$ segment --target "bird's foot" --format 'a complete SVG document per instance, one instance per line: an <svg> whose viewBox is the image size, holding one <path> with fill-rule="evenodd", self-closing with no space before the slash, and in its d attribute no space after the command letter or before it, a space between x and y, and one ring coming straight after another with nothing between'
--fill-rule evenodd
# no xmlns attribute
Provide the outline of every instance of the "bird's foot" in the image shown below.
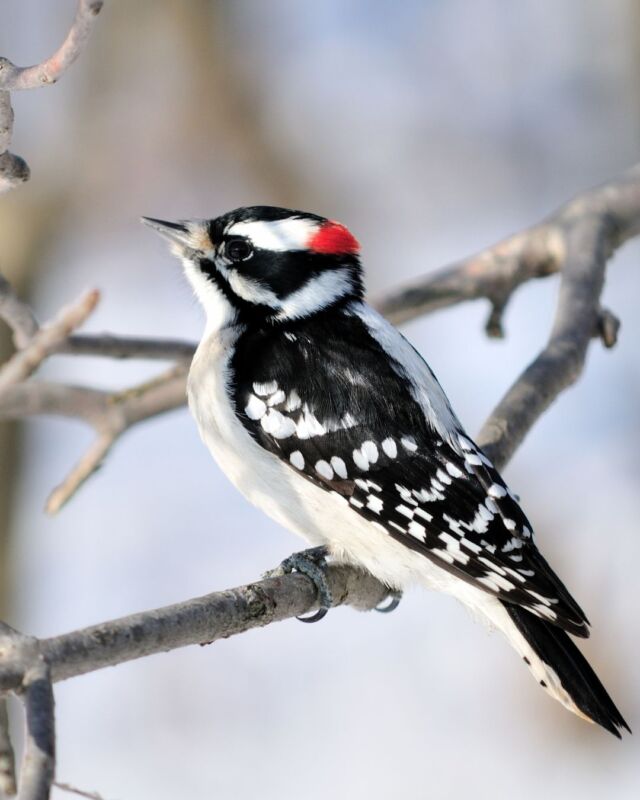
<svg viewBox="0 0 640 800"><path fill-rule="evenodd" d="M376 606L374 609L380 613L389 613L395 610L399 605L403 594L401 590L390 590L385 598L380 605ZM383 605L386 601L387 605Z"/></svg>
<svg viewBox="0 0 640 800"><path fill-rule="evenodd" d="M327 565L326 558L329 550L324 545L295 553L288 557L276 568L265 573L264 577L276 577L296 571L308 577L316 586L319 609L309 617L297 617L301 622L312 623L321 620L326 614L333 602L332 594L327 581L325 572Z"/></svg>

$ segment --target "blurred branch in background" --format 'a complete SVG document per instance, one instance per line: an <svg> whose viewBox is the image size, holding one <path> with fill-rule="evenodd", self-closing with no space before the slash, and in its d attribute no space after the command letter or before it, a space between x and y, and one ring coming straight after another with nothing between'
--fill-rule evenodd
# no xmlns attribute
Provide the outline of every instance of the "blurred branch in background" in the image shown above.
<svg viewBox="0 0 640 800"><path fill-rule="evenodd" d="M103 0L79 0L74 20L63 43L51 57L35 66L19 67L4 57L0 57L0 195L30 179L30 170L25 160L9 151L13 132L14 116L10 91L37 88L55 83L80 54L89 36L95 18L102 8ZM24 800L38 800L48 797L54 774L55 734L52 691L46 663L40 659L23 675L22 686L27 723L25 752L20 781L20 797ZM82 302L65 314L50 328L39 331L35 317L27 306L19 301L0 274L0 314L11 326L18 353L0 368L0 385L6 388L27 378L50 353L60 340L67 340L72 330L86 318L98 300L97 294L89 295ZM11 795L16 793L15 765L9 732L9 723L5 698L0 698L0 792ZM9 581L5 572L9 503L10 476L0 493L0 608L5 605ZM16 431L6 429L0 433L0 442L5 457L16 450ZM4 356L4 342L0 337L0 356Z"/></svg>

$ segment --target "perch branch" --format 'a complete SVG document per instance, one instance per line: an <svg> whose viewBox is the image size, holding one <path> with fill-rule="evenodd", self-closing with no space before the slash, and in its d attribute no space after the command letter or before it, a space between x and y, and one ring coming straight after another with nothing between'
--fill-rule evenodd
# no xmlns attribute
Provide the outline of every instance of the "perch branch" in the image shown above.
<svg viewBox="0 0 640 800"><path fill-rule="evenodd" d="M309 578L297 573L266 579L249 585L210 594L174 605L125 617L52 638L39 640L36 649L18 648L4 653L4 658L0 658L0 692L20 691L22 677L36 658L43 658L50 667L52 681L59 681L138 658L194 644L207 644L259 627L304 614L317 608L316 590ZM388 590L373 577L350 567L332 565L326 571L335 606L348 604L360 610L372 609L386 598Z"/></svg>

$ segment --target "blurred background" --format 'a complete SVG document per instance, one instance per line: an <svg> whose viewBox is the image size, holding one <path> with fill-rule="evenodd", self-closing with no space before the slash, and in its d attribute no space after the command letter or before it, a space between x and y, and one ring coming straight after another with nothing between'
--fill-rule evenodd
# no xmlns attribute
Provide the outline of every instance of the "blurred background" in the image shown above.
<svg viewBox="0 0 640 800"><path fill-rule="evenodd" d="M13 147L33 169L31 183L1 198L0 266L45 320L87 287L99 286L104 297L87 330L198 339L204 321L174 259L137 218L142 214L166 218L214 216L239 205L264 203L306 209L344 221L362 242L371 297L477 250L541 218L578 191L605 180L637 160L640 147L640 6L633 0L427 0L221 1L139 0L135 3L107 2L80 61L51 89L13 94L16 119ZM450 598L415 591L388 617L339 608L317 626L286 622L204 648L187 648L57 684L59 779L100 793L107 800L190 798L489 798L638 798L640 791L639 737L619 741L571 715L544 694L500 636L487 634ZM52 520L41 511L47 495L92 439L82 424L50 418L0 426L0 617L27 633L44 636L251 581L301 545L247 504L213 464L184 409L138 427L123 438L98 475ZM594 343L583 379L540 420L505 473L537 529L538 544L591 617L593 638L581 645L633 728L639 729L640 383L639 241L613 258L604 300L623 320L619 345L609 353ZM413 322L403 330L430 362L473 435L503 392L544 343L553 315L557 280L551 279L522 288L507 309L505 341L490 341L484 336L485 304L466 305ZM74 0L3 0L0 9L0 53L21 64L39 62L59 45L74 13ZM53 379L115 388L130 385L163 369L157 364L56 357L40 373ZM7 352L10 336L1 329L0 348Z"/></svg>

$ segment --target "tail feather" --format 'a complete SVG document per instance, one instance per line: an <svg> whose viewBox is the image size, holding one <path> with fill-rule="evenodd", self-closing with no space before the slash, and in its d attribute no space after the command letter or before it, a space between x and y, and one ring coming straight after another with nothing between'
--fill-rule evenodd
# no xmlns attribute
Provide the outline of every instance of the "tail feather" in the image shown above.
<svg viewBox="0 0 640 800"><path fill-rule="evenodd" d="M545 690L570 710L589 721L597 723L617 737L621 739L620 728L631 731L604 687L587 661L567 634L558 627L539 618L519 606L503 603L504 607L517 630L510 639L531 670L534 676Z"/></svg>

